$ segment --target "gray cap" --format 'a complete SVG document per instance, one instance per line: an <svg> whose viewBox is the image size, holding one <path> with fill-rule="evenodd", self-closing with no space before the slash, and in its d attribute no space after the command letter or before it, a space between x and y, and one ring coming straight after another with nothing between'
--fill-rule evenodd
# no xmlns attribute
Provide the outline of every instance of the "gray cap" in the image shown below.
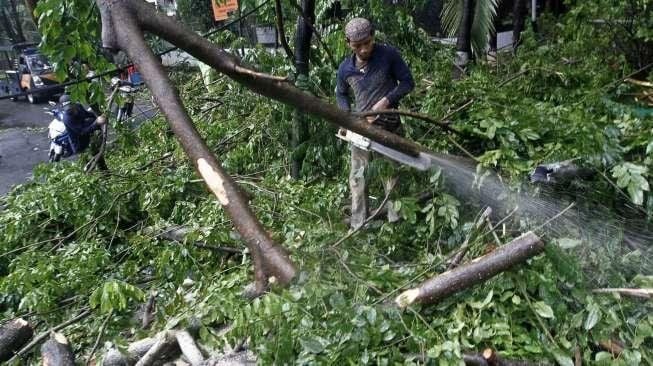
<svg viewBox="0 0 653 366"><path fill-rule="evenodd" d="M365 39L372 35L372 31L373 27L370 21L364 18L354 18L347 23L345 27L345 35L348 40L353 42L357 42Z"/></svg>

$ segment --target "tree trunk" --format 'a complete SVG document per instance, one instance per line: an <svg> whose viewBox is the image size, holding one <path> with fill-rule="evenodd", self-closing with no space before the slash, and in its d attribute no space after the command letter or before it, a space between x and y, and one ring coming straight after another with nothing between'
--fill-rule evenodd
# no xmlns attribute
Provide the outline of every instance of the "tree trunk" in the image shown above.
<svg viewBox="0 0 653 366"><path fill-rule="evenodd" d="M141 71L148 87L199 174L227 212L249 248L255 264L255 273L264 273L266 279L273 276L282 284L287 284L295 277L296 269L285 251L273 241L267 232L256 218L249 205L247 200L231 177L226 173L216 158L206 145L192 123L175 88L170 81L159 60L148 47L133 12L141 5L148 5L139 1L97 0L102 15L103 43L125 51ZM257 288L263 288L267 285L259 283L262 279L257 274Z"/></svg>
<svg viewBox="0 0 653 366"><path fill-rule="evenodd" d="M24 33L22 27L21 18L18 13L17 8L16 0L9 0L10 10L12 16L14 20L16 35L18 42L25 42L26 38L25 40Z"/></svg>
<svg viewBox="0 0 653 366"><path fill-rule="evenodd" d="M395 301L402 308L417 302L426 304L438 302L448 296L478 284L544 251L545 244L533 232L528 232L505 245L484 256L475 259L461 266L425 281L416 288L408 290L397 297Z"/></svg>
<svg viewBox="0 0 653 366"><path fill-rule="evenodd" d="M38 27L38 20L35 16L34 11L35 10L38 3L38 0L27 0L23 1L25 2L26 9L29 14L37 27Z"/></svg>
<svg viewBox="0 0 653 366"><path fill-rule="evenodd" d="M2 24L3 29L4 27L5 32L12 43L14 43L18 42L18 37L15 32L8 16L4 8L0 8L0 21Z"/></svg>
<svg viewBox="0 0 653 366"><path fill-rule="evenodd" d="M0 328L0 362L10 359L22 346L26 344L33 335L33 329L29 323L21 318L19 318L9 322Z"/></svg>
<svg viewBox="0 0 653 366"><path fill-rule="evenodd" d="M431 36L439 37L442 35L441 18L441 14L443 6L443 0L427 0L422 8L412 13L413 16L417 24L422 28Z"/></svg>
<svg viewBox="0 0 653 366"><path fill-rule="evenodd" d="M456 48L457 50L452 71L452 80L458 80L464 76L466 67L471 57L471 29L473 21L475 5L473 0L463 0L463 13L457 36L457 43Z"/></svg>
<svg viewBox="0 0 653 366"><path fill-rule="evenodd" d="M44 343L41 348L42 362L42 366L75 366L75 359L70 346L65 336L60 333L52 333L49 340Z"/></svg>
<svg viewBox="0 0 653 366"><path fill-rule="evenodd" d="M309 24L314 23L315 0L302 0L301 5L302 14L299 14L297 19L295 49L295 63L297 75L296 80L296 86L301 90L308 91L309 66L310 46L311 42L312 30ZM301 169L305 154L302 150L302 144L308 139L308 125L307 116L299 110L295 110L293 118L292 139L292 158L291 175L295 180L301 177Z"/></svg>
<svg viewBox="0 0 653 366"><path fill-rule="evenodd" d="M521 34L523 30L525 25L526 13L526 0L514 0L513 11L513 52L515 52L520 44L521 40Z"/></svg>

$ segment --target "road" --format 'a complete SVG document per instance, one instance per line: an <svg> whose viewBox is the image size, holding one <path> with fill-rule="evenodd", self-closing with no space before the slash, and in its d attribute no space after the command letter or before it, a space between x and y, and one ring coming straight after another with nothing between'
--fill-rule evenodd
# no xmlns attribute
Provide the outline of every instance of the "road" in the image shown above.
<svg viewBox="0 0 653 366"><path fill-rule="evenodd" d="M48 104L44 103L36 105L32 105L24 101L14 102L7 100L0 100L0 197L6 194L17 184L23 183L32 177L33 168L38 164L47 161L48 155L49 141L47 137L47 126L53 117L45 113ZM157 113L148 101L137 102L134 110L134 114L137 124Z"/></svg>
<svg viewBox="0 0 653 366"><path fill-rule="evenodd" d="M24 101L14 102L7 100L0 100L0 196L5 195L14 185L24 182L31 177L34 166L47 160L47 155L49 143L47 136L47 127L52 117L46 114L44 108L47 104L32 105Z"/></svg>

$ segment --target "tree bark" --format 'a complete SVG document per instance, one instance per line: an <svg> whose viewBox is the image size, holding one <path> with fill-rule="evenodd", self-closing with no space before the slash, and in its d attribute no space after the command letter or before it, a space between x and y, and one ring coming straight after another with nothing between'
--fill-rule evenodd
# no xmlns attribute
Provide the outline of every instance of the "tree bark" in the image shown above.
<svg viewBox="0 0 653 366"><path fill-rule="evenodd" d="M186 331L178 331L175 333L175 337L180 348L182 353L186 358L191 365L192 366L196 366L200 364L205 360L201 352L197 346L192 336Z"/></svg>
<svg viewBox="0 0 653 366"><path fill-rule="evenodd" d="M159 334L156 341L140 359L135 366L149 366L162 364L175 358L179 355L181 351L177 342L174 331L167 331Z"/></svg>
<svg viewBox="0 0 653 366"><path fill-rule="evenodd" d="M170 81L160 62L146 44L137 20L132 14L144 12L140 8L152 10L152 7L141 7L147 4L139 1L97 0L102 14L103 34L108 37L102 43L115 49L119 48L125 51L141 71L148 87L151 91L156 101L198 172L229 215L251 252L255 266L255 271L263 271L268 278L274 276L281 284L287 284L295 277L296 269L285 251L273 241L252 212L245 197L231 177L226 173L216 158L206 145L192 123L175 88ZM150 11L149 17L156 15Z"/></svg>
<svg viewBox="0 0 653 366"><path fill-rule="evenodd" d="M38 28L38 17L37 19L34 13L34 11L38 3L38 0L25 0L24 2L27 10L35 24Z"/></svg>
<svg viewBox="0 0 653 366"><path fill-rule="evenodd" d="M9 0L10 9L12 17L14 20L16 35L18 39L18 42L24 42L26 41L23 30L20 17L17 8L16 0Z"/></svg>
<svg viewBox="0 0 653 366"><path fill-rule="evenodd" d="M513 11L513 52L515 52L520 44L521 40L521 34L523 30L525 25L526 11L526 0L514 0Z"/></svg>
<svg viewBox="0 0 653 366"><path fill-rule="evenodd" d="M457 80L463 77L468 63L471 58L471 31L475 9L474 2L476 0L463 0L463 13L457 36L457 41L456 48L457 50L452 71L452 79Z"/></svg>
<svg viewBox="0 0 653 366"><path fill-rule="evenodd" d="M284 24L283 13L282 11L281 0L275 0L276 25L277 30L279 39L284 50L291 63L294 59L294 55L287 41L285 33Z"/></svg>
<svg viewBox="0 0 653 366"><path fill-rule="evenodd" d="M25 344L26 344L33 335L33 328L28 322L21 318L18 318L6 324L0 328L0 362L5 361L11 358L17 350L18 350Z"/></svg>
<svg viewBox="0 0 653 366"><path fill-rule="evenodd" d="M308 91L310 48L312 33L310 25L314 22L315 0L302 0L301 5L301 14L298 15L296 29L295 56L295 64L297 75L296 79L297 81L296 86L303 91ZM293 118L292 141L292 155L291 176L295 179L300 179L302 164L306 154L300 151L302 144L308 139L308 125L307 116L302 112L296 109Z"/></svg>
<svg viewBox="0 0 653 366"><path fill-rule="evenodd" d="M18 37L15 32L8 16L5 10L6 9L0 8L0 20L4 29L5 29L5 32L12 43L14 43L18 42Z"/></svg>
<svg viewBox="0 0 653 366"><path fill-rule="evenodd" d="M484 256L475 259L461 266L425 281L415 288L406 291L397 297L395 301L399 307L404 308L416 302L426 304L435 303L451 295L480 283L544 251L545 244L533 232L528 232L505 245Z"/></svg>
<svg viewBox="0 0 653 366"><path fill-rule="evenodd" d="M63 334L54 332L50 335L50 339L43 344L41 348L42 362L42 366L75 366L75 358L71 348L66 338Z"/></svg>

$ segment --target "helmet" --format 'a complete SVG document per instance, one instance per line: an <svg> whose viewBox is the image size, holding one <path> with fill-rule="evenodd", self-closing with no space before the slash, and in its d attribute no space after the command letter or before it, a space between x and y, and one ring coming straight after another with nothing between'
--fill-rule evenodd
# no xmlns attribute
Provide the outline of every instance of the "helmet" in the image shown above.
<svg viewBox="0 0 653 366"><path fill-rule="evenodd" d="M71 99L69 95L67 94L62 94L59 99L59 103L63 106L65 106L71 103Z"/></svg>

